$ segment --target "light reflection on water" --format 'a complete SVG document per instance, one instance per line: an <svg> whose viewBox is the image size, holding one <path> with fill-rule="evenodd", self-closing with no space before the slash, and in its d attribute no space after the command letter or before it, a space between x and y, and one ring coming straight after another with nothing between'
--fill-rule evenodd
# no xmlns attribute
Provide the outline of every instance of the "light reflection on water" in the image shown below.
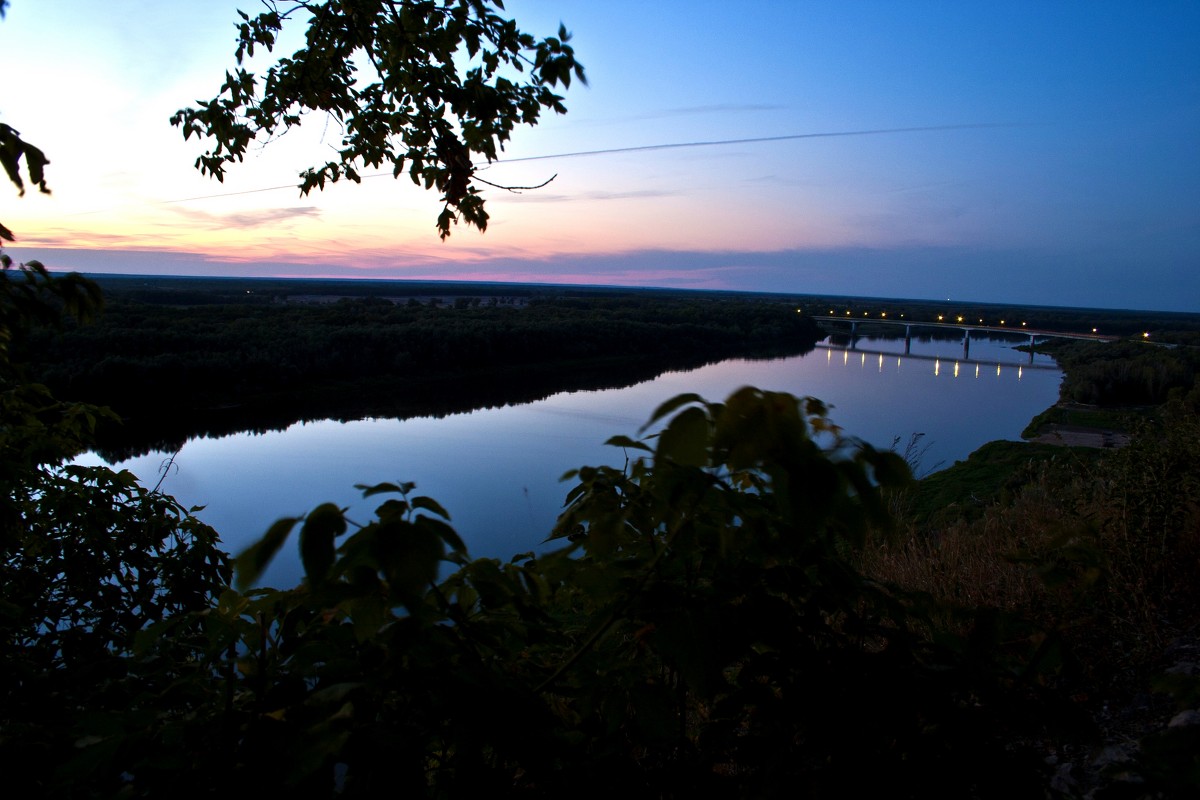
<svg viewBox="0 0 1200 800"><path fill-rule="evenodd" d="M961 343L912 341L912 356L903 355L903 341L858 339L856 352L820 348L804 356L766 361L731 360L689 371L666 374L636 386L604 391L564 393L533 403L435 418L371 419L347 423L328 421L296 424L284 431L190 440L178 454L162 488L187 505L204 505L199 516L218 530L231 552L239 552L280 516L301 515L323 501L351 507L350 517L365 522L380 497L364 502L353 484L415 481L418 493L434 497L447 509L473 555L503 558L538 547L551 529L569 485L558 481L565 471L587 464L623 464L624 452L602 444L614 434L634 435L660 402L684 391L717 401L744 385L819 397L832 406L831 418L847 432L883 448L924 432L925 468L962 459L983 443L996 439L1016 439L1031 417L1056 401L1061 373L1042 355L1027 369L1027 355L1010 349L1013 343L972 338L970 362L963 361ZM293 545L269 570L263 582L278 586L294 585L301 573ZM168 453L154 453L113 466L129 469L152 486ZM95 455L80 460L97 464Z"/></svg>

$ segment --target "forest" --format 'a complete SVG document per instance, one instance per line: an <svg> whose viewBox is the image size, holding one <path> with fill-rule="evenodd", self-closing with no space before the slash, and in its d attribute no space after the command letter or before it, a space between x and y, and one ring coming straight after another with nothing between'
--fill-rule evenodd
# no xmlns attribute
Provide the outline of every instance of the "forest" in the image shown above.
<svg viewBox="0 0 1200 800"><path fill-rule="evenodd" d="M92 324L34 333L17 347L37 378L61 398L103 404L119 412L124 424L99 429L100 446L110 455L176 448L192 434L286 427L299 420L448 413L539 398L564 389L628 385L668 370L692 367L726 358L792 355L810 349L822 334L814 323L778 299L617 290L565 293L527 287L474 287L477 294L453 296L454 284L322 284L318 282L208 281L156 279L154 289L112 278L99 280L107 303Z"/></svg>

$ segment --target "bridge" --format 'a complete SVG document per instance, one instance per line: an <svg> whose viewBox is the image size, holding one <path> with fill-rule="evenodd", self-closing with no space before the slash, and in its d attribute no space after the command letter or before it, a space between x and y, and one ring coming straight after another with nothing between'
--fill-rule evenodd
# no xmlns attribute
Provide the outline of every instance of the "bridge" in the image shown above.
<svg viewBox="0 0 1200 800"><path fill-rule="evenodd" d="M850 348L855 349L859 325L879 326L884 325L904 327L905 355L910 355L912 329L949 329L963 332L964 359L969 358L970 339L972 333L993 333L1029 337L1029 363L1033 363L1034 354L1033 347L1037 338L1056 338L1098 341L1116 341L1122 337L1100 334L1094 331L1090 333L1075 333L1018 327L1013 327L940 321L932 322L867 317L857 318L849 316L822 315L812 317L820 324L832 329L834 323L844 324L849 323L851 342Z"/></svg>
<svg viewBox="0 0 1200 800"><path fill-rule="evenodd" d="M892 351L856 348L853 351L847 348L826 344L817 344L815 348L824 350L829 354L839 352L843 354L844 361L851 352L862 355L865 366L867 356L878 357L881 368L885 359L903 359L928 362L935 364L953 362L955 378L957 377L959 365L975 368L975 377L979 376L980 368L995 369L998 375L1001 368L1017 369L1018 373L1027 370L1058 371L1062 368L1055 364L1033 363L1021 363L1014 361L996 361L990 359L986 361L973 360L967 357L962 358L933 355L906 353L902 355ZM937 370L935 365L935 375Z"/></svg>

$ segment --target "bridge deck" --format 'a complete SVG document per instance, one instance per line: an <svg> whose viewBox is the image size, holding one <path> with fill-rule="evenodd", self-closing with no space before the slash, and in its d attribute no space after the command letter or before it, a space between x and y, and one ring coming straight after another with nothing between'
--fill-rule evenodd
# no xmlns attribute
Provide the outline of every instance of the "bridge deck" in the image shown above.
<svg viewBox="0 0 1200 800"><path fill-rule="evenodd" d="M851 323L856 327L863 324L903 326L909 328L935 328L960 330L966 332L991 332L1031 337L1056 338L1101 341L1118 341L1121 337L1092 333L1074 333L1017 327L981 325L961 323L915 321L900 319L889 319L862 317L858 318L849 316L843 317L823 315L812 317L819 322Z"/></svg>

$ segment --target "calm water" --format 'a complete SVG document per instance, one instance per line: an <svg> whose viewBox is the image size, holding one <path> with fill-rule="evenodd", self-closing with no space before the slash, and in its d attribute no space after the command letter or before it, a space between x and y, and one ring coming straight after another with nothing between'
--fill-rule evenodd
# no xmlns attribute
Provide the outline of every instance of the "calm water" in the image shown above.
<svg viewBox="0 0 1200 800"><path fill-rule="evenodd" d="M205 505L199 516L218 530L231 552L237 553L281 516L301 515L325 500L351 507L351 518L365 521L379 498L364 502L353 484L408 481L446 507L473 555L505 558L537 547L550 530L569 486L559 480L565 471L583 465L623 463L623 451L602 445L612 434L634 435L661 401L685 391L717 401L744 385L819 397L833 406L831 418L850 434L882 447L920 432L929 446L921 466L925 470L959 461L988 440L1017 438L1030 418L1056 401L1061 374L1049 359L1039 356L1033 366L1008 341L973 339L969 361L964 361L961 343L912 341L912 356L903 356L903 341L862 339L854 352L823 345L805 356L767 361L731 360L690 371L665 374L654 380L623 389L558 394L534 403L437 418L389 419L298 424L279 432L193 439L181 449L162 486L186 505ZM264 577L268 585L293 586L301 575L293 541ZM131 470L147 485L155 484L167 453L154 453L112 466ZM94 455L80 461L99 463Z"/></svg>

